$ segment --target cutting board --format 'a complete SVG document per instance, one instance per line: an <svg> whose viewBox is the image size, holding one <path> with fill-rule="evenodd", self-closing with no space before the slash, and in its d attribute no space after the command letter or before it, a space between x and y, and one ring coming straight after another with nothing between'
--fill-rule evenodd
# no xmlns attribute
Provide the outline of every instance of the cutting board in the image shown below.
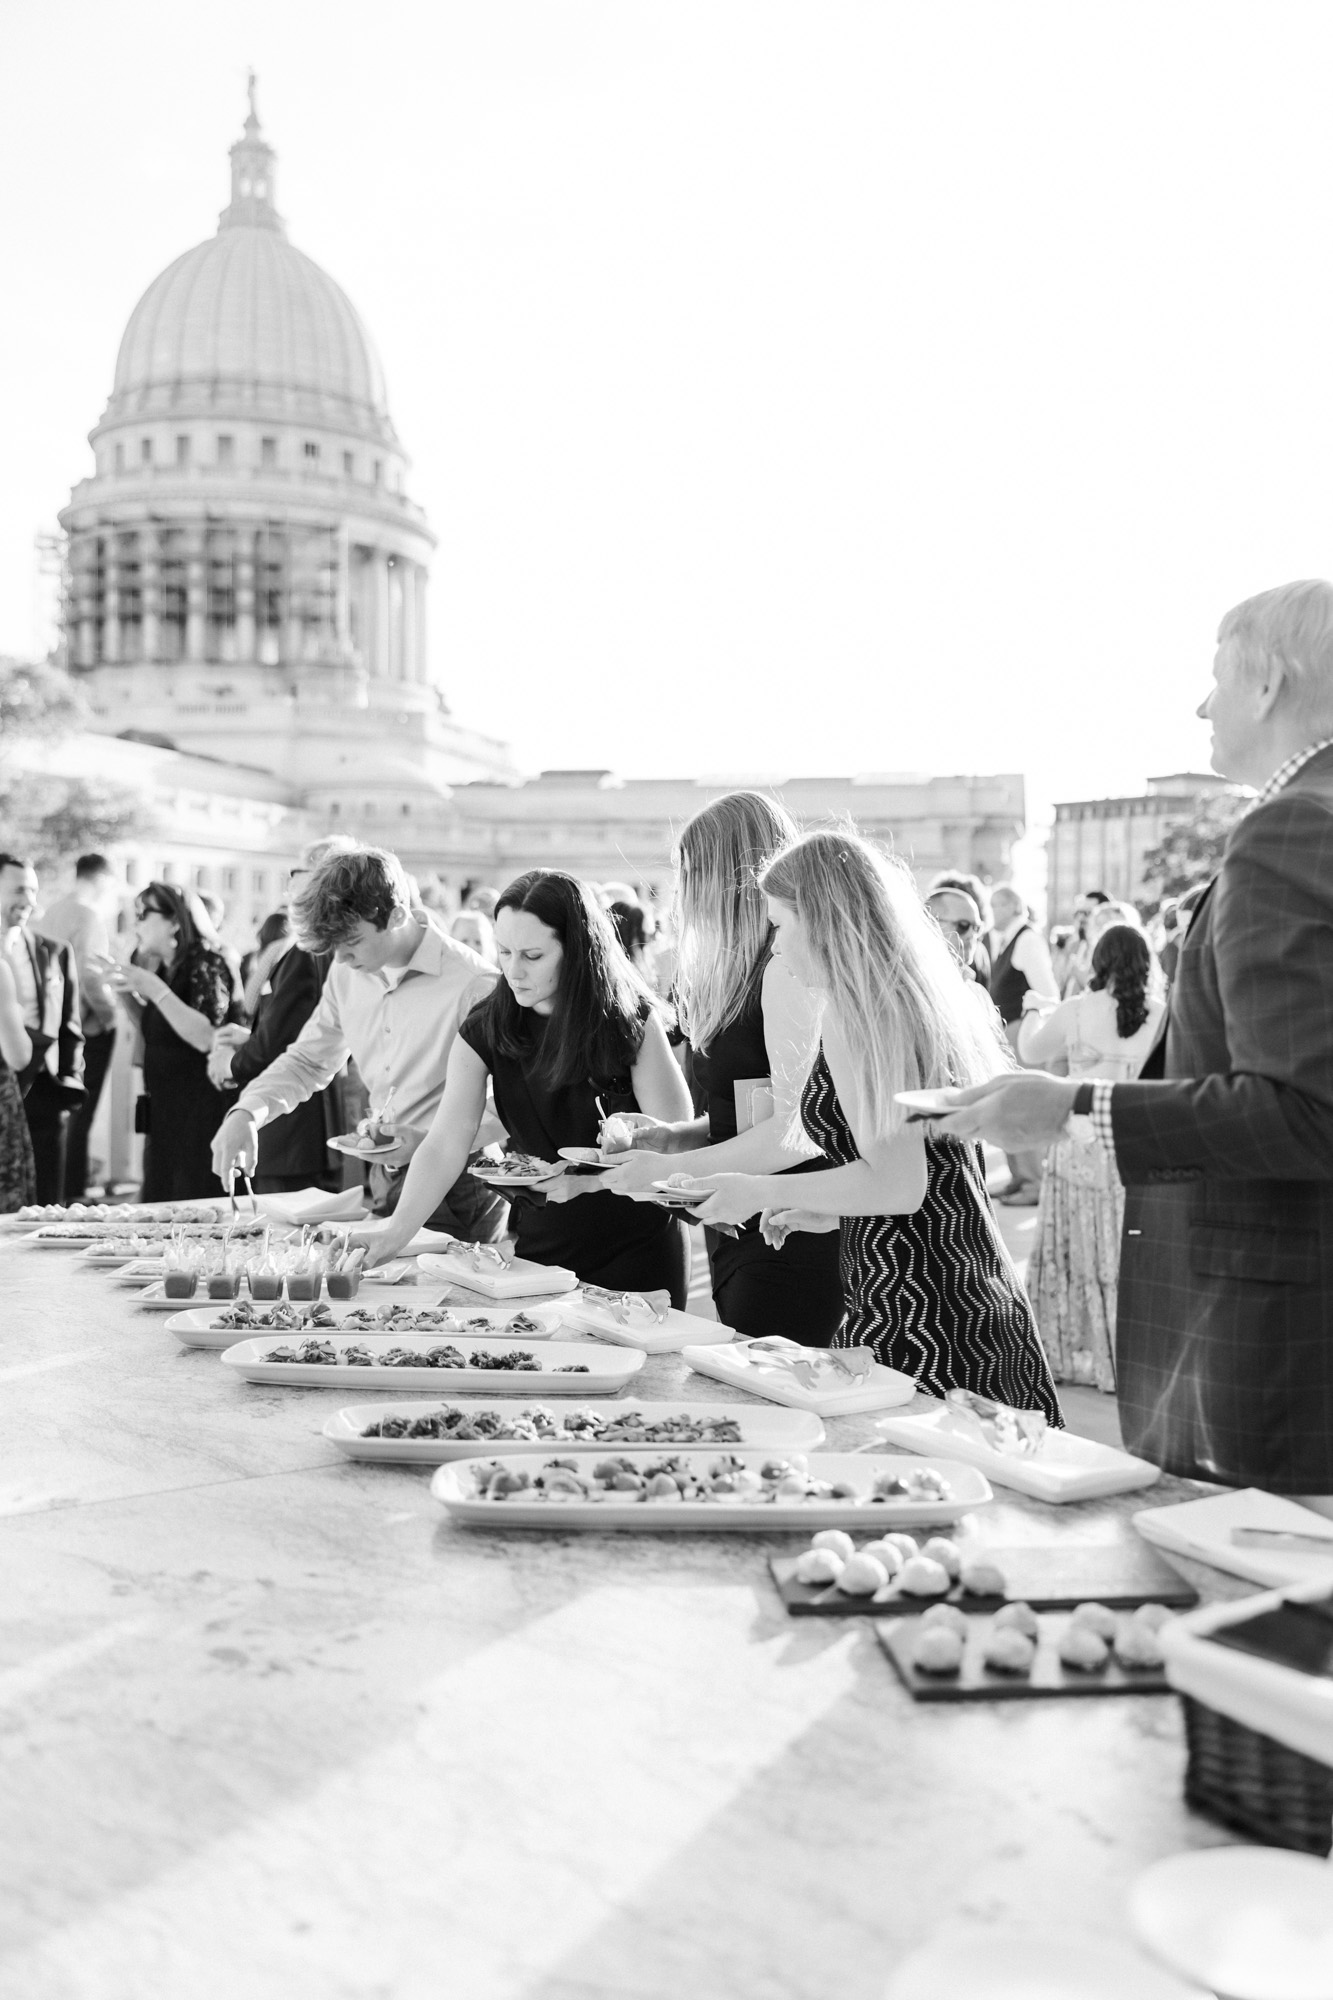
<svg viewBox="0 0 1333 2000"><path fill-rule="evenodd" d="M1065 1697L1098 1697L1172 1693L1163 1668L1123 1668L1112 1658L1104 1668L1094 1672L1067 1668L1059 1661L1057 1648L1068 1620L1063 1614L1040 1617L1037 1651L1031 1672L1026 1676L999 1673L983 1665L982 1652L991 1620L986 1615L971 1616L960 1671L953 1677L920 1672L910 1661L916 1626L914 1619L889 1618L877 1624L876 1635L902 1683L915 1700L925 1702L1007 1701Z"/></svg>
<svg viewBox="0 0 1333 2000"><path fill-rule="evenodd" d="M1197 1602L1197 1593L1155 1552L1138 1541L1122 1545L1058 1545L968 1549L971 1556L996 1563L1006 1577L1005 1597L966 1597L956 1583L945 1597L915 1597L896 1590L892 1584L873 1596L850 1596L831 1585L805 1585L795 1578L795 1556L771 1557L769 1565L782 1600L793 1616L898 1615L912 1618L939 1601L955 1604L968 1613L994 1612L1006 1601L1025 1601L1038 1611L1071 1610L1080 1603L1094 1601L1117 1611L1150 1602L1184 1610Z"/></svg>

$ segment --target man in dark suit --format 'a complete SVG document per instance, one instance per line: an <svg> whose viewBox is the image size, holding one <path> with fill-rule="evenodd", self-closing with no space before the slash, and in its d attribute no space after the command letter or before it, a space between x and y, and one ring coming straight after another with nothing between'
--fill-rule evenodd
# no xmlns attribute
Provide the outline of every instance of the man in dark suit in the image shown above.
<svg viewBox="0 0 1333 2000"><path fill-rule="evenodd" d="M65 1200L66 1147L70 1114L83 1099L83 1037L77 969L71 945L34 933L30 922L38 897L38 877L28 860L0 852L0 944L14 977L18 999L32 1044L32 1058L19 1078L34 1153L37 1201L56 1204Z"/></svg>
<svg viewBox="0 0 1333 2000"><path fill-rule="evenodd" d="M1086 1115L1098 1140L1110 1146L1127 1192L1117 1323L1117 1390L1126 1445L1174 1473L1312 1499L1333 1513L1333 584L1302 581L1237 606L1221 623L1213 689L1198 712L1213 725L1212 767L1259 792L1255 805L1233 830L1222 864L1182 940L1159 1071L1132 1083L1077 1083L1030 1073L957 1093L940 1129L1013 1147L1045 1142Z"/></svg>

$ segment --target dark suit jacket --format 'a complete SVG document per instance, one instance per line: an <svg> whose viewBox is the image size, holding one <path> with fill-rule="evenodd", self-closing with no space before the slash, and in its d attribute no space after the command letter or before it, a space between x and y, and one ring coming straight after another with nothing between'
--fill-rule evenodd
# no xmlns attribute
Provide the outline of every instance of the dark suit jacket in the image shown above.
<svg viewBox="0 0 1333 2000"><path fill-rule="evenodd" d="M32 1034L33 1056L18 1079L25 1095L39 1075L47 1073L44 1055L53 1042L57 1047L56 1071L53 1080L72 1106L83 1096L84 1045L77 968L71 945L25 930L22 935L33 967L41 1014L40 1029Z"/></svg>
<svg viewBox="0 0 1333 2000"><path fill-rule="evenodd" d="M275 1060L298 1035L318 1003L330 961L327 956L315 957L294 944L281 956L270 978L269 990L259 1001L250 1038L232 1054L232 1076L241 1090ZM308 1175L311 1185L327 1179L336 1184L340 1178L339 1165L327 1148L326 1139L343 1129L336 1121L336 1106L327 1101L336 1084L260 1128L258 1175Z"/></svg>
<svg viewBox="0 0 1333 2000"><path fill-rule="evenodd" d="M1128 1187L1116 1330L1118 1393L1126 1445L1176 1474L1291 1493L1333 1493L1333 749L1313 759L1275 799L1245 816L1232 834L1222 865L1180 948L1161 1079L1116 1085L1112 1100L1117 1166Z"/></svg>

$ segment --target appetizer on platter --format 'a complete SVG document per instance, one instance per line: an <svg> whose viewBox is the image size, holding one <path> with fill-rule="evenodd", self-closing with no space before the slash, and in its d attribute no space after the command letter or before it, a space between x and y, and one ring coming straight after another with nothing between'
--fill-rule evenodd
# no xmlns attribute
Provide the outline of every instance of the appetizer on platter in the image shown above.
<svg viewBox="0 0 1333 2000"><path fill-rule="evenodd" d="M861 1497L850 1485L810 1477L804 1456L768 1459L755 1467L727 1454L700 1468L674 1457L647 1464L623 1457L604 1460L585 1471L569 1461L551 1460L534 1472L478 1461L472 1468L475 1497L495 1502L521 1495L524 1500L658 1503L670 1505L685 1501L740 1506L759 1504L798 1505L810 1501L840 1499L868 1506L908 1492L903 1482L883 1474L876 1479L872 1493ZM927 1471L927 1478L938 1481L938 1475Z"/></svg>
<svg viewBox="0 0 1333 2000"><path fill-rule="evenodd" d="M587 1443L696 1444L740 1443L740 1425L733 1417L702 1419L681 1414L650 1422L634 1409L614 1418L593 1412L555 1413L539 1405L513 1412L445 1404L413 1417L394 1415L365 1426L362 1436L440 1438L455 1440L492 1439L498 1442L546 1440Z"/></svg>
<svg viewBox="0 0 1333 2000"><path fill-rule="evenodd" d="M476 1351L465 1357L461 1350L451 1345L434 1346L424 1351L395 1347L380 1355L355 1342L339 1349L330 1342L311 1338L303 1342L299 1348L280 1347L269 1350L262 1358L267 1362L309 1365L454 1369L475 1368L496 1371L542 1371L544 1366L529 1350L515 1349L497 1355ZM586 1365L566 1365L553 1370L557 1373L588 1373Z"/></svg>
<svg viewBox="0 0 1333 2000"><path fill-rule="evenodd" d="M541 1321L522 1311L516 1313L499 1326L488 1313L466 1314L441 1307L412 1309L398 1303L374 1308L358 1308L345 1316L341 1324L344 1329L379 1332L438 1331L483 1333L498 1336L533 1337L542 1335L546 1329Z"/></svg>
<svg viewBox="0 0 1333 2000"><path fill-rule="evenodd" d="M1048 1428L1046 1416L1038 1410L1018 1410L990 1400L964 1388L957 1387L947 1390L945 1425L1004 1456L1033 1457L1040 1453Z"/></svg>

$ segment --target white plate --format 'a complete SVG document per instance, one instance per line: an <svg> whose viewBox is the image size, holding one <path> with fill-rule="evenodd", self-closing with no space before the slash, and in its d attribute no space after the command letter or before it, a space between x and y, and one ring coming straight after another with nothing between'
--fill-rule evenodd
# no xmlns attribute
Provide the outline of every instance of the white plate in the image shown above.
<svg viewBox="0 0 1333 2000"><path fill-rule="evenodd" d="M924 1407L918 1412L879 1419L875 1427L888 1441L909 1451L958 1460L980 1467L994 1482L1054 1504L1098 1498L1151 1485L1160 1477L1160 1468L1117 1449L1066 1432L1047 1430L1037 1456L1024 1458L1001 1453L950 1428L944 1404L923 1399Z"/></svg>
<svg viewBox="0 0 1333 2000"><path fill-rule="evenodd" d="M1251 1845L1186 1852L1155 1863L1131 1887L1128 1908L1131 1928L1139 1940L1176 1972L1234 2000L1329 2000L1333 1992L1333 1867L1311 1856Z"/></svg>
<svg viewBox="0 0 1333 2000"><path fill-rule="evenodd" d="M544 1163L547 1170L540 1174L517 1174L507 1170L503 1164L480 1161L468 1168L473 1177L485 1185L495 1188L517 1191L543 1187L562 1176L566 1170L564 1161Z"/></svg>
<svg viewBox="0 0 1333 2000"><path fill-rule="evenodd" d="M292 1224L338 1221L352 1224L361 1222L365 1215L365 1194L362 1188L354 1187L335 1194L316 1188L310 1188L256 1196L259 1215Z"/></svg>
<svg viewBox="0 0 1333 2000"><path fill-rule="evenodd" d="M345 1318L357 1308L358 1302L331 1306L336 1325L332 1328L284 1329L252 1329L220 1325L216 1311L204 1306L178 1311L166 1324L165 1331L176 1336L183 1345L223 1351L250 1337L283 1344L299 1339L337 1335L353 1341L364 1331L403 1345L433 1344L448 1341L457 1344L478 1334L513 1344L547 1341L562 1327L561 1312L549 1306L522 1307L526 1316L538 1322L538 1331L511 1335L504 1330L519 1308L489 1309L462 1307L449 1308L454 1325L419 1329L344 1329ZM427 1311L439 1305L438 1295L425 1294L412 1302L412 1311ZM469 1331L463 1321L484 1318L487 1324Z"/></svg>
<svg viewBox="0 0 1333 2000"><path fill-rule="evenodd" d="M927 1502L897 1498L874 1504L838 1499L783 1503L748 1502L735 1505L703 1502L649 1503L628 1499L554 1502L511 1500L495 1502L473 1497L471 1461L440 1466L431 1483L432 1495L455 1517L470 1525L594 1530L775 1532L804 1534L825 1527L853 1527L876 1534L899 1528L950 1523L993 1497L986 1479L974 1468L947 1461L934 1468L952 1489L950 1499ZM867 1496L889 1461L847 1453L814 1455L807 1460L810 1477L850 1483ZM747 1464L757 1465L773 1455L771 1450L717 1447L662 1448L660 1454L707 1465L729 1451ZM531 1457L511 1456L502 1448L486 1458L531 1473Z"/></svg>
<svg viewBox="0 0 1333 2000"><path fill-rule="evenodd" d="M1188 1987L1155 1967L1135 1949L1099 1932L1063 1931L1046 1924L1027 1930L998 1926L971 1918L944 1918L936 1935L896 1965L881 2000L1207 2000L1194 1985Z"/></svg>
<svg viewBox="0 0 1333 2000"><path fill-rule="evenodd" d="M166 1297L162 1281L159 1280L146 1286L132 1302L147 1310L161 1312L179 1313L189 1307L190 1302L175 1298Z"/></svg>
<svg viewBox="0 0 1333 2000"><path fill-rule="evenodd" d="M515 1257L499 1266L486 1259L474 1265L464 1251L421 1254L417 1263L431 1277L466 1286L470 1290L495 1299L517 1298L563 1293L577 1289L578 1279L573 1272L562 1267L550 1266Z"/></svg>
<svg viewBox="0 0 1333 2000"><path fill-rule="evenodd" d="M1251 1581L1274 1586L1322 1578L1333 1581L1333 1555L1275 1550L1270 1552L1260 1547L1232 1545L1230 1538L1232 1527L1245 1526L1317 1534L1328 1531L1329 1523L1294 1501L1256 1489L1239 1489L1204 1499L1141 1511L1133 1516L1133 1525L1145 1539L1165 1549L1194 1558Z"/></svg>
<svg viewBox="0 0 1333 2000"><path fill-rule="evenodd" d="M728 1343L736 1339L735 1331L728 1327L673 1308L668 1308L664 1322L655 1322L637 1312L627 1325L618 1320L609 1306L586 1298L581 1290L571 1295L561 1309L567 1326L590 1334L602 1341L635 1348L649 1354L681 1351L691 1344L708 1345Z"/></svg>
<svg viewBox="0 0 1333 2000"><path fill-rule="evenodd" d="M329 1148L359 1160L374 1161L399 1152L401 1148L401 1140L373 1147L367 1147L360 1143L355 1135L339 1135L325 1140Z"/></svg>
<svg viewBox="0 0 1333 2000"><path fill-rule="evenodd" d="M166 1267L163 1259L156 1257L140 1257L122 1266L115 1272L115 1283L132 1287L141 1287L164 1277Z"/></svg>
<svg viewBox="0 0 1333 2000"><path fill-rule="evenodd" d="M555 1439L521 1440L363 1437L365 1425L392 1416L422 1417L454 1403L449 1399L439 1403L427 1402L362 1404L338 1411L324 1424L323 1433L346 1456L378 1462L441 1463L472 1457L555 1455L586 1451L607 1455L648 1451L660 1454L681 1447L589 1438L580 1434ZM739 1405L669 1401L646 1403L628 1400L584 1402L577 1409L617 1420L639 1410L652 1422L680 1415L704 1418L734 1418L741 1431L741 1444L759 1449L808 1452L824 1441L824 1427L817 1418L807 1413ZM480 1400L471 1400L465 1406L476 1413L490 1406ZM698 1448L717 1452L735 1448L717 1444ZM578 1413L560 1410L559 1418Z"/></svg>
<svg viewBox="0 0 1333 2000"><path fill-rule="evenodd" d="M914 1379L876 1362L868 1379L854 1384L829 1372L828 1386L810 1389L798 1383L787 1370L758 1354L750 1355L750 1342L734 1338L730 1344L713 1347L702 1345L683 1348L683 1358L694 1371L783 1405L814 1411L823 1416L861 1413L908 1403L918 1392ZM800 1353L816 1362L826 1350L790 1345Z"/></svg>
<svg viewBox="0 0 1333 2000"><path fill-rule="evenodd" d="M139 1250L114 1250L94 1242L78 1252L78 1259L82 1265L100 1269L120 1269L132 1264L144 1254Z"/></svg>
<svg viewBox="0 0 1333 2000"><path fill-rule="evenodd" d="M604 1160L599 1150L594 1147L571 1146L557 1148L560 1158L568 1163L586 1166L608 1167L615 1162Z"/></svg>
<svg viewBox="0 0 1333 2000"><path fill-rule="evenodd" d="M951 1108L948 1102L947 1093L940 1089L903 1090L895 1094L895 1101L911 1113L941 1115Z"/></svg>
<svg viewBox="0 0 1333 2000"><path fill-rule="evenodd" d="M276 1346L293 1345L305 1336L268 1335L262 1338L244 1339L220 1355L221 1361L250 1381L269 1385L326 1388L393 1389L451 1395L481 1394L489 1397L616 1394L644 1366L642 1353L567 1342L543 1342L540 1358L543 1365L537 1371L421 1368L268 1362L265 1357ZM408 1343L425 1350L434 1345L452 1344L468 1351L511 1355L519 1344L510 1339L425 1334L399 1337L354 1334L333 1339L337 1348L358 1344L378 1355ZM561 1366L575 1366L588 1372L558 1373Z"/></svg>

